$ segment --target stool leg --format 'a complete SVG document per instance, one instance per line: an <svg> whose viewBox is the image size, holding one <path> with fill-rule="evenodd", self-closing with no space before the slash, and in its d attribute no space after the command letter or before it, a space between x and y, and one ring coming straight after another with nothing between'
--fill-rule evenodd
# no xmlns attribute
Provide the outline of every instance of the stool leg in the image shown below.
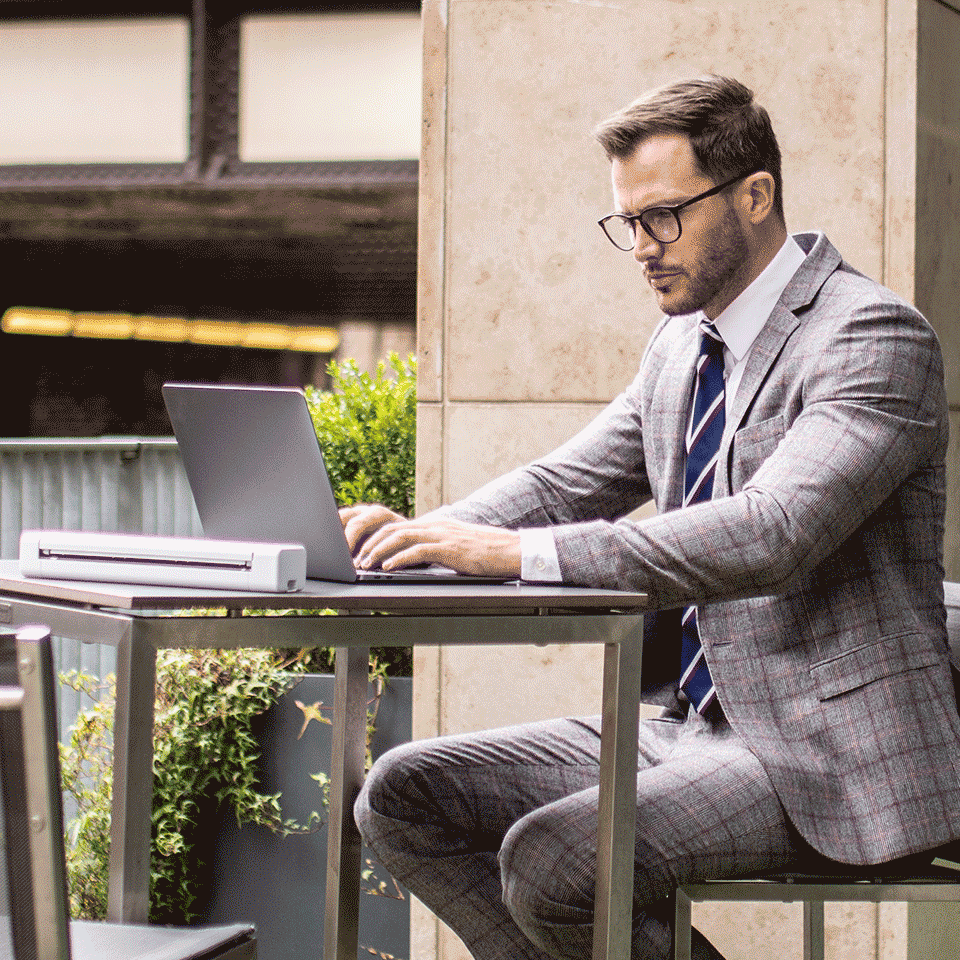
<svg viewBox="0 0 960 960"><path fill-rule="evenodd" d="M820 901L803 901L803 918L804 960L824 960L824 904Z"/></svg>
<svg viewBox="0 0 960 960"><path fill-rule="evenodd" d="M674 953L674 960L691 960L692 948L692 904L690 898L678 887L675 892Z"/></svg>

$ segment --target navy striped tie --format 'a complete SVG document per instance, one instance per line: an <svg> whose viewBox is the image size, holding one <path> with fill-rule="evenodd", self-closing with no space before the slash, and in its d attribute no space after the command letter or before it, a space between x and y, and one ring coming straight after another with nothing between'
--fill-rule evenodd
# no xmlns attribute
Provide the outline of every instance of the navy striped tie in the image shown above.
<svg viewBox="0 0 960 960"><path fill-rule="evenodd" d="M701 334L700 351L697 364L693 401L686 439L687 457L685 479L684 505L711 500L718 451L725 423L724 371L723 342L715 327L705 320L700 327ZM681 670L680 687L699 713L703 713L715 699L716 693L704 656L699 635L696 605L684 609L682 620Z"/></svg>

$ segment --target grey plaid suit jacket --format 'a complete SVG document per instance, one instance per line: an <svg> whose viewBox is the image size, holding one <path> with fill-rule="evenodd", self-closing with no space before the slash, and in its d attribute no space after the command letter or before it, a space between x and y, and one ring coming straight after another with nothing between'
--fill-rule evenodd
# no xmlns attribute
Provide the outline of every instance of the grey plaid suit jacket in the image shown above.
<svg viewBox="0 0 960 960"><path fill-rule="evenodd" d="M756 340L730 414L712 501L681 510L684 464L683 438L697 350L697 333L692 317L665 318L654 333L634 382L594 423L559 450L447 509L460 519L512 527L552 526L566 583L645 591L660 610L698 601L701 634L718 695L730 723L764 765L793 824L817 850L844 863L875 863L941 844L960 835L960 723L948 659L943 602L944 462L948 432L942 359L936 336L920 314L889 291L853 270L821 233L795 236L808 255ZM679 633L664 629L645 631L644 683L647 693L679 672ZM624 517L652 496L658 516L638 522Z"/></svg>

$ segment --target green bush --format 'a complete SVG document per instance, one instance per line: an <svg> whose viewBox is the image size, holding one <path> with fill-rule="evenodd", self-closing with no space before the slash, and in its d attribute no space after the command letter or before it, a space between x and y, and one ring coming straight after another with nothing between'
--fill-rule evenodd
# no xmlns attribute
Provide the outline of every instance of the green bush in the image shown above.
<svg viewBox="0 0 960 960"><path fill-rule="evenodd" d="M332 362L328 368L335 390L327 393L308 386L305 392L335 495L341 507L363 502L381 503L404 516L412 516L414 509L416 404L416 363L412 355L405 363L395 354L391 354L389 362L395 376L387 376L387 364L380 362L375 377L359 371L355 362L349 359L341 365Z"/></svg>
<svg viewBox="0 0 960 960"><path fill-rule="evenodd" d="M317 815L304 825L282 818L279 794L266 795L257 790L257 764L260 754L252 724L293 682L302 665L279 662L273 650L158 651L154 735L150 918L154 923L188 923L196 919L209 876L210 832L226 809L241 823L257 824L287 834L310 828ZM97 679L71 672L62 681L95 699L93 705L79 714L67 744L61 745L63 787L77 809L65 832L72 917L101 920L106 914L112 780L112 752L115 691L113 676L106 678L106 695L101 697Z"/></svg>
<svg viewBox="0 0 960 960"><path fill-rule="evenodd" d="M416 360L412 355L404 362L393 352L389 358L390 377L387 364L381 361L374 376L360 371L352 359L339 364L331 362L328 368L334 390L327 393L308 386L305 393L335 497L341 507L366 502L382 504L404 516L412 516L415 508ZM392 676L412 676L412 651L408 648L373 648L370 657ZM323 671L333 667L333 651L328 648L318 648L305 653L308 670Z"/></svg>

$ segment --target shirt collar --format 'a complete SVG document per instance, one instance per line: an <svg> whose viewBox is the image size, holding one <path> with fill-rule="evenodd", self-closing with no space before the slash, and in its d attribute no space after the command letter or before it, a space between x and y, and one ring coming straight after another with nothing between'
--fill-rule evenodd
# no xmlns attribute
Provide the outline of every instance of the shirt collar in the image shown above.
<svg viewBox="0 0 960 960"><path fill-rule="evenodd" d="M789 235L776 255L761 273L713 322L736 363L745 357L806 255L794 238Z"/></svg>

